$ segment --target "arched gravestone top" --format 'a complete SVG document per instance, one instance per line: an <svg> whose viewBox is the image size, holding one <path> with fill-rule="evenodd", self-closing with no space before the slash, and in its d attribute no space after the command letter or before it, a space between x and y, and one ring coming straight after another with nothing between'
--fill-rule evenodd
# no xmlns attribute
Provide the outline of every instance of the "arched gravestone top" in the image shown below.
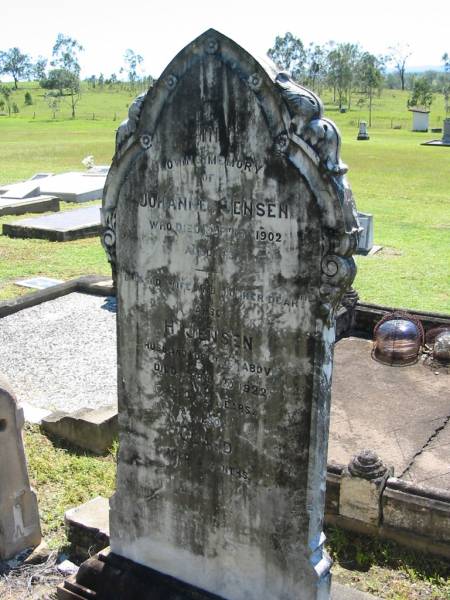
<svg viewBox="0 0 450 600"><path fill-rule="evenodd" d="M269 64L262 64L224 35L210 29L178 54L147 94L138 98L117 133L115 157L106 182L102 211L103 241L116 279L118 302L119 421L120 445L116 493L111 502L111 551L230 600L324 598L328 595L330 561L321 547L335 310L356 273L351 255L356 247L358 228L355 207L339 155L340 137L333 123L323 118L320 99Z"/></svg>

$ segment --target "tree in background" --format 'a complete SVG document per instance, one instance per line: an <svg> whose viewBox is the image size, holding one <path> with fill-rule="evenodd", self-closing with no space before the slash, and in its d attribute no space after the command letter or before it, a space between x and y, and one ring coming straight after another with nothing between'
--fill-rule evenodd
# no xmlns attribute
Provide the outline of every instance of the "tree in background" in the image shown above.
<svg viewBox="0 0 450 600"><path fill-rule="evenodd" d="M369 108L369 126L372 126L372 106L373 96L377 91L380 92L383 84L383 74L384 64L382 59L373 55L368 52L364 52L361 56L358 63L357 73L358 83L362 93L363 93L367 100Z"/></svg>
<svg viewBox="0 0 450 600"><path fill-rule="evenodd" d="M319 94L321 93L321 89L325 82L327 73L327 61L328 49L319 45L311 43L306 51L306 66L307 84L315 91Z"/></svg>
<svg viewBox="0 0 450 600"><path fill-rule="evenodd" d="M293 79L300 82L304 80L305 74L305 66L307 55L302 41L288 32L282 37L277 35L274 46L269 49L267 53L270 58L283 70L287 71L291 75Z"/></svg>
<svg viewBox="0 0 450 600"><path fill-rule="evenodd" d="M358 45L347 43L341 43L336 45L332 44L327 58L328 66L328 82L333 89L335 103L337 99L340 110L346 103L350 110L357 65L361 52Z"/></svg>
<svg viewBox="0 0 450 600"><path fill-rule="evenodd" d="M423 77L417 77L414 81L413 88L410 97L407 102L408 108L416 107L420 107L425 109L429 109L432 103L433 97L432 88L431 84L427 78Z"/></svg>
<svg viewBox="0 0 450 600"><path fill-rule="evenodd" d="M65 69L53 69L49 71L48 77L40 81L40 86L45 89L52 90L58 90L60 96L63 96L67 89L69 94L78 90L80 83L79 79L76 75Z"/></svg>
<svg viewBox="0 0 450 600"><path fill-rule="evenodd" d="M11 90L8 86L2 85L0 85L0 95L2 98L3 107L5 105L8 111L8 116L11 116Z"/></svg>
<svg viewBox="0 0 450 600"><path fill-rule="evenodd" d="M22 79L26 79L32 74L32 63L29 55L22 53L19 48L15 47L5 51L0 51L0 73L9 75L13 78L15 89L18 89L18 81Z"/></svg>
<svg viewBox="0 0 450 600"><path fill-rule="evenodd" d="M444 64L445 78L444 80L443 91L445 106L445 112L447 117L450 112L450 57L448 53L446 53L442 56L442 60Z"/></svg>
<svg viewBox="0 0 450 600"><path fill-rule="evenodd" d="M141 55L137 54L131 49L127 49L123 56L124 61L126 65L125 69L120 70L123 71L127 71L131 90L134 90L137 82L139 81L138 68L142 66L143 61L143 57Z"/></svg>
<svg viewBox="0 0 450 600"><path fill-rule="evenodd" d="M53 117L53 119L56 119L56 113L59 111L60 107L61 96L58 95L53 92L49 92L45 94L45 99L52 113Z"/></svg>
<svg viewBox="0 0 450 600"><path fill-rule="evenodd" d="M406 62L412 53L408 44L406 45L397 44L397 45L389 48L390 53L389 58L389 62L393 64L395 68L400 79L401 86L401 90L404 91L405 87Z"/></svg>
<svg viewBox="0 0 450 600"><path fill-rule="evenodd" d="M38 81L46 78L46 71L48 60L43 57L39 56L34 65L33 66L32 75L34 80Z"/></svg>
<svg viewBox="0 0 450 600"><path fill-rule="evenodd" d="M60 72L59 76L64 80L65 84L63 89L66 89L71 101L72 118L75 118L75 107L81 97L80 74L80 67L78 53L83 51L83 47L77 40L59 33L52 50L52 57L51 65L57 68ZM62 78L62 71L66 72Z"/></svg>

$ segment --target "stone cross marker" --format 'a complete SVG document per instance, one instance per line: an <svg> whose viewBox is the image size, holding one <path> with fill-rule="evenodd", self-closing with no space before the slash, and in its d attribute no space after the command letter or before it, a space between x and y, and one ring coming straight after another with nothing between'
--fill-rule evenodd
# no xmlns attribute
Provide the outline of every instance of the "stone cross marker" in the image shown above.
<svg viewBox="0 0 450 600"><path fill-rule="evenodd" d="M121 556L229 600L307 599L328 597L330 560L324 552L322 531L335 309L355 274L351 255L356 246L358 228L354 204L344 176L346 169L339 159L340 136L333 123L323 118L320 99L268 65L262 64L225 36L211 29L190 44L170 63L154 87L131 108L129 120L118 130L116 154L106 184L103 206L103 242L113 267L118 297L119 426L120 436L117 489L110 505L111 551Z"/></svg>
<svg viewBox="0 0 450 600"><path fill-rule="evenodd" d="M4 379L0 377L0 526L0 560L7 560L26 548L39 545L41 539L40 522L36 497L30 487L22 438L22 429L24 421L23 409L18 407L16 399L11 389Z"/></svg>

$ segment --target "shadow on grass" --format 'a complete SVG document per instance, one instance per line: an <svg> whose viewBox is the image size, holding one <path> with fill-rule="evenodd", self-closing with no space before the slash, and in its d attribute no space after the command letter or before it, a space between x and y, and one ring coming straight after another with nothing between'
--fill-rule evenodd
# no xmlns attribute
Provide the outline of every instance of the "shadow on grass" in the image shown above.
<svg viewBox="0 0 450 600"><path fill-rule="evenodd" d="M446 581L450 576L450 561L404 548L394 542L386 541L343 530L333 526L325 528L327 539L327 549L334 561L347 570L366 572L373 566L379 566L410 573L419 579L426 581Z"/></svg>
<svg viewBox="0 0 450 600"><path fill-rule="evenodd" d="M84 457L100 459L115 459L117 454L118 446L118 441L115 440L112 447L107 450L104 454L100 455L87 449L82 448L53 433L45 431L42 427L39 427L39 432L49 440L54 447L66 451L68 454L79 457Z"/></svg>

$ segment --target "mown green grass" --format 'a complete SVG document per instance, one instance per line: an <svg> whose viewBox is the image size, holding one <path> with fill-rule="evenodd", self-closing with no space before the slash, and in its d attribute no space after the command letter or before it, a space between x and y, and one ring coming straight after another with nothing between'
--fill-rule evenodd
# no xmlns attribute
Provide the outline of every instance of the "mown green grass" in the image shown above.
<svg viewBox="0 0 450 600"><path fill-rule="evenodd" d="M334 106L329 92L323 94L327 116L336 122L342 132L342 158L350 166L349 177L359 210L374 214L375 243L384 249L373 257L357 257L358 273L354 284L363 301L398 307L450 313L450 148L421 147L420 143L440 135L410 132L411 116L406 110L407 92L387 90L374 101L373 124L369 141L356 141L358 119L368 119L367 107L357 108L358 95L354 96L352 109L342 115ZM25 90L30 88L35 104L29 107L21 107L19 115L0 118L0 183L24 179L39 171L57 172L70 169L82 169L81 160L89 154L94 155L97 164L109 164L114 151L114 133L120 121L125 118L132 95L128 90L85 92L78 106L78 118L71 120L68 106L53 121L42 97L43 91L28 84L13 94L23 102ZM12 240L0 236L0 300L22 293L12 282L19 277L42 274L65 279L87 273L109 274L109 268L98 241L93 239L74 242L54 243L37 240ZM442 125L444 112L442 96L436 96L432 108L430 126ZM15 219L3 218L0 223ZM390 124L403 127L392 129Z"/></svg>
<svg viewBox="0 0 450 600"><path fill-rule="evenodd" d="M30 480L37 494L43 536L51 547L57 548L65 544L64 520L64 513L69 509L79 505L99 495L110 498L114 490L116 469L115 458L115 447L107 457L99 457L66 444L55 439L51 440L41 433L38 426L32 425L26 425L24 432L24 441L27 457Z"/></svg>
<svg viewBox="0 0 450 600"><path fill-rule="evenodd" d="M336 527L328 527L326 531L327 536L326 547L334 561L332 572L335 580L365 592L373 594L377 597L392 600L448 600L450 596L450 562L431 555L405 548L393 542L380 540L346 531Z"/></svg>

